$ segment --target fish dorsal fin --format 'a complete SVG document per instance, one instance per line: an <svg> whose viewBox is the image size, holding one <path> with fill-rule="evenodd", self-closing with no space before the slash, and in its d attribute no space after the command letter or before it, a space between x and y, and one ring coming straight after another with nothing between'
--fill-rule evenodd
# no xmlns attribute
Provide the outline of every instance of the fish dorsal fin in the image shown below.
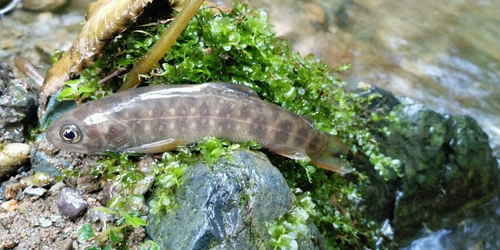
<svg viewBox="0 0 500 250"><path fill-rule="evenodd" d="M206 83L206 86L218 92L223 92L224 94L229 95L247 98L256 98L260 100L262 100L261 99L256 92L252 89L246 86L240 84L236 84L224 82L209 82L211 83Z"/></svg>

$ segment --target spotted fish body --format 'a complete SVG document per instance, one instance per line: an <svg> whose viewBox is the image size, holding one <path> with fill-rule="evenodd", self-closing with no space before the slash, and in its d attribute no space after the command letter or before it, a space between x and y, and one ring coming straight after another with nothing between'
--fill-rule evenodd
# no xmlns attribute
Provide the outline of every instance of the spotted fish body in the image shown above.
<svg viewBox="0 0 500 250"><path fill-rule="evenodd" d="M309 156L315 165L337 172L348 172L344 163L339 159L340 155L348 152L349 148L337 138L318 130L306 119L280 107L261 100L253 90L241 85L226 83L207 83L196 85L172 85L143 87L114 94L85 104L63 115L53 122L47 131L47 138L53 145L68 151L91 154L96 154L108 151L148 153L158 153L172 150L179 146L197 142L208 136L228 139L233 142L257 141L265 148L284 156L295 159Z"/></svg>

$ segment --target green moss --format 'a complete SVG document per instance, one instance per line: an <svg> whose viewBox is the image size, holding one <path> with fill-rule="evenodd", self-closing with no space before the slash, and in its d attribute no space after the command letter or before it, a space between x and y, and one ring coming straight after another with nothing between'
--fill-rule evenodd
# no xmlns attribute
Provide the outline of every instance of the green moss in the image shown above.
<svg viewBox="0 0 500 250"><path fill-rule="evenodd" d="M391 168L397 171L399 162L381 154L376 141L367 128L380 119L395 121L394 117L385 117L369 112L366 108L375 96L361 97L345 91L345 84L333 75L336 70L342 70L349 67L333 70L312 56L302 57L291 51L287 43L277 38L272 31L265 12L251 8L247 5L236 3L233 12L216 16L207 8L199 11L171 49L150 74L144 77L143 82L151 85L197 83L220 81L242 84L252 88L266 101L274 103L300 115L306 115L312 118L316 128L337 136L350 146L354 155L366 155L375 168L385 177ZM349 181L336 174L326 172L306 163L299 164L291 160L271 156L272 163L280 168L290 187L304 189L304 194L298 194L298 202L289 215L269 224L269 230L273 238L271 245L281 247L288 242L293 245L293 235L300 236L303 231L304 215L313 221L331 248L375 248L377 240L382 237L375 223L365 219L357 205L362 198L360 194L367 182L364 174L354 171L355 181ZM85 70L78 81L68 83L65 97L82 101L107 95L119 88L123 79L115 77L100 85L96 82L118 70L129 71L138 60L165 30L168 24L157 24L132 28L110 43L101 59L92 67ZM182 175L189 164L201 159L209 164L222 157L228 156L228 152L242 147L226 141L209 138L189 148L164 154L154 170L157 175L155 190L159 198L151 202L152 212L167 211L174 208L173 194L175 187L182 184ZM124 184L142 177L129 162L129 156L123 155L118 157L114 156L97 166L95 174L100 173L107 179L120 181ZM256 148L255 142L244 147ZM89 95L91 88L97 91Z"/></svg>

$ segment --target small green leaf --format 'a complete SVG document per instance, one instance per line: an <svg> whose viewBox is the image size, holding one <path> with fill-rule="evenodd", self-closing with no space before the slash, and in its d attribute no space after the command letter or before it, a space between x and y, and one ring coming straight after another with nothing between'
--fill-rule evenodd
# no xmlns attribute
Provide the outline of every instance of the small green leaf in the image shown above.
<svg viewBox="0 0 500 250"><path fill-rule="evenodd" d="M138 228L142 226L146 226L147 224L145 221L137 217L133 217L128 214L124 211L120 209L119 211L121 215L125 220L127 223L135 227L136 228Z"/></svg>
<svg viewBox="0 0 500 250"><path fill-rule="evenodd" d="M89 224L84 224L78 229L77 234L80 240L83 241L87 241L97 236L95 235L91 225Z"/></svg>
<svg viewBox="0 0 500 250"><path fill-rule="evenodd" d="M77 91L71 88L67 88L69 87L63 89L58 97L59 102L60 101L65 99L66 98L73 98L77 93Z"/></svg>
<svg viewBox="0 0 500 250"><path fill-rule="evenodd" d="M109 237L110 241L114 244L118 244L124 241L124 235L121 229L113 228L111 228L109 232Z"/></svg>
<svg viewBox="0 0 500 250"><path fill-rule="evenodd" d="M142 244L141 245L139 249L140 250L158 250L160 249L159 245L156 242L149 240L147 241Z"/></svg>

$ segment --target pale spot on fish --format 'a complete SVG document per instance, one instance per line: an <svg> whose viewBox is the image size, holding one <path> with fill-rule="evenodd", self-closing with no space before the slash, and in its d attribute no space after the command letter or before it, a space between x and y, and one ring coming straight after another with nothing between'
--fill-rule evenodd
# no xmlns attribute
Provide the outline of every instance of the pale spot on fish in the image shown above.
<svg viewBox="0 0 500 250"><path fill-rule="evenodd" d="M209 124L208 122L209 126L211 126L212 127L216 125L215 121L213 119L209 120Z"/></svg>
<svg viewBox="0 0 500 250"><path fill-rule="evenodd" d="M174 115L175 113L175 109L174 108L170 108L168 111L170 115Z"/></svg>
<svg viewBox="0 0 500 250"><path fill-rule="evenodd" d="M197 123L196 122L192 122L190 128L191 129L196 129L197 127Z"/></svg>
<svg viewBox="0 0 500 250"><path fill-rule="evenodd" d="M169 122L168 128L171 130L175 128L175 124L176 123L172 122L170 124Z"/></svg>
<svg viewBox="0 0 500 250"><path fill-rule="evenodd" d="M160 125L158 128L158 131L163 131L164 129L164 125Z"/></svg>
<svg viewBox="0 0 500 250"><path fill-rule="evenodd" d="M151 129L150 124L145 124L144 126L144 130L145 132L149 132Z"/></svg>
<svg viewBox="0 0 500 250"><path fill-rule="evenodd" d="M190 111L193 115L194 114L196 113L196 108L192 107L191 106Z"/></svg>
<svg viewBox="0 0 500 250"><path fill-rule="evenodd" d="M220 114L220 109L218 108L215 109L215 114L218 115Z"/></svg>
<svg viewBox="0 0 500 250"><path fill-rule="evenodd" d="M151 118L153 115L153 110L148 110L148 114Z"/></svg>

